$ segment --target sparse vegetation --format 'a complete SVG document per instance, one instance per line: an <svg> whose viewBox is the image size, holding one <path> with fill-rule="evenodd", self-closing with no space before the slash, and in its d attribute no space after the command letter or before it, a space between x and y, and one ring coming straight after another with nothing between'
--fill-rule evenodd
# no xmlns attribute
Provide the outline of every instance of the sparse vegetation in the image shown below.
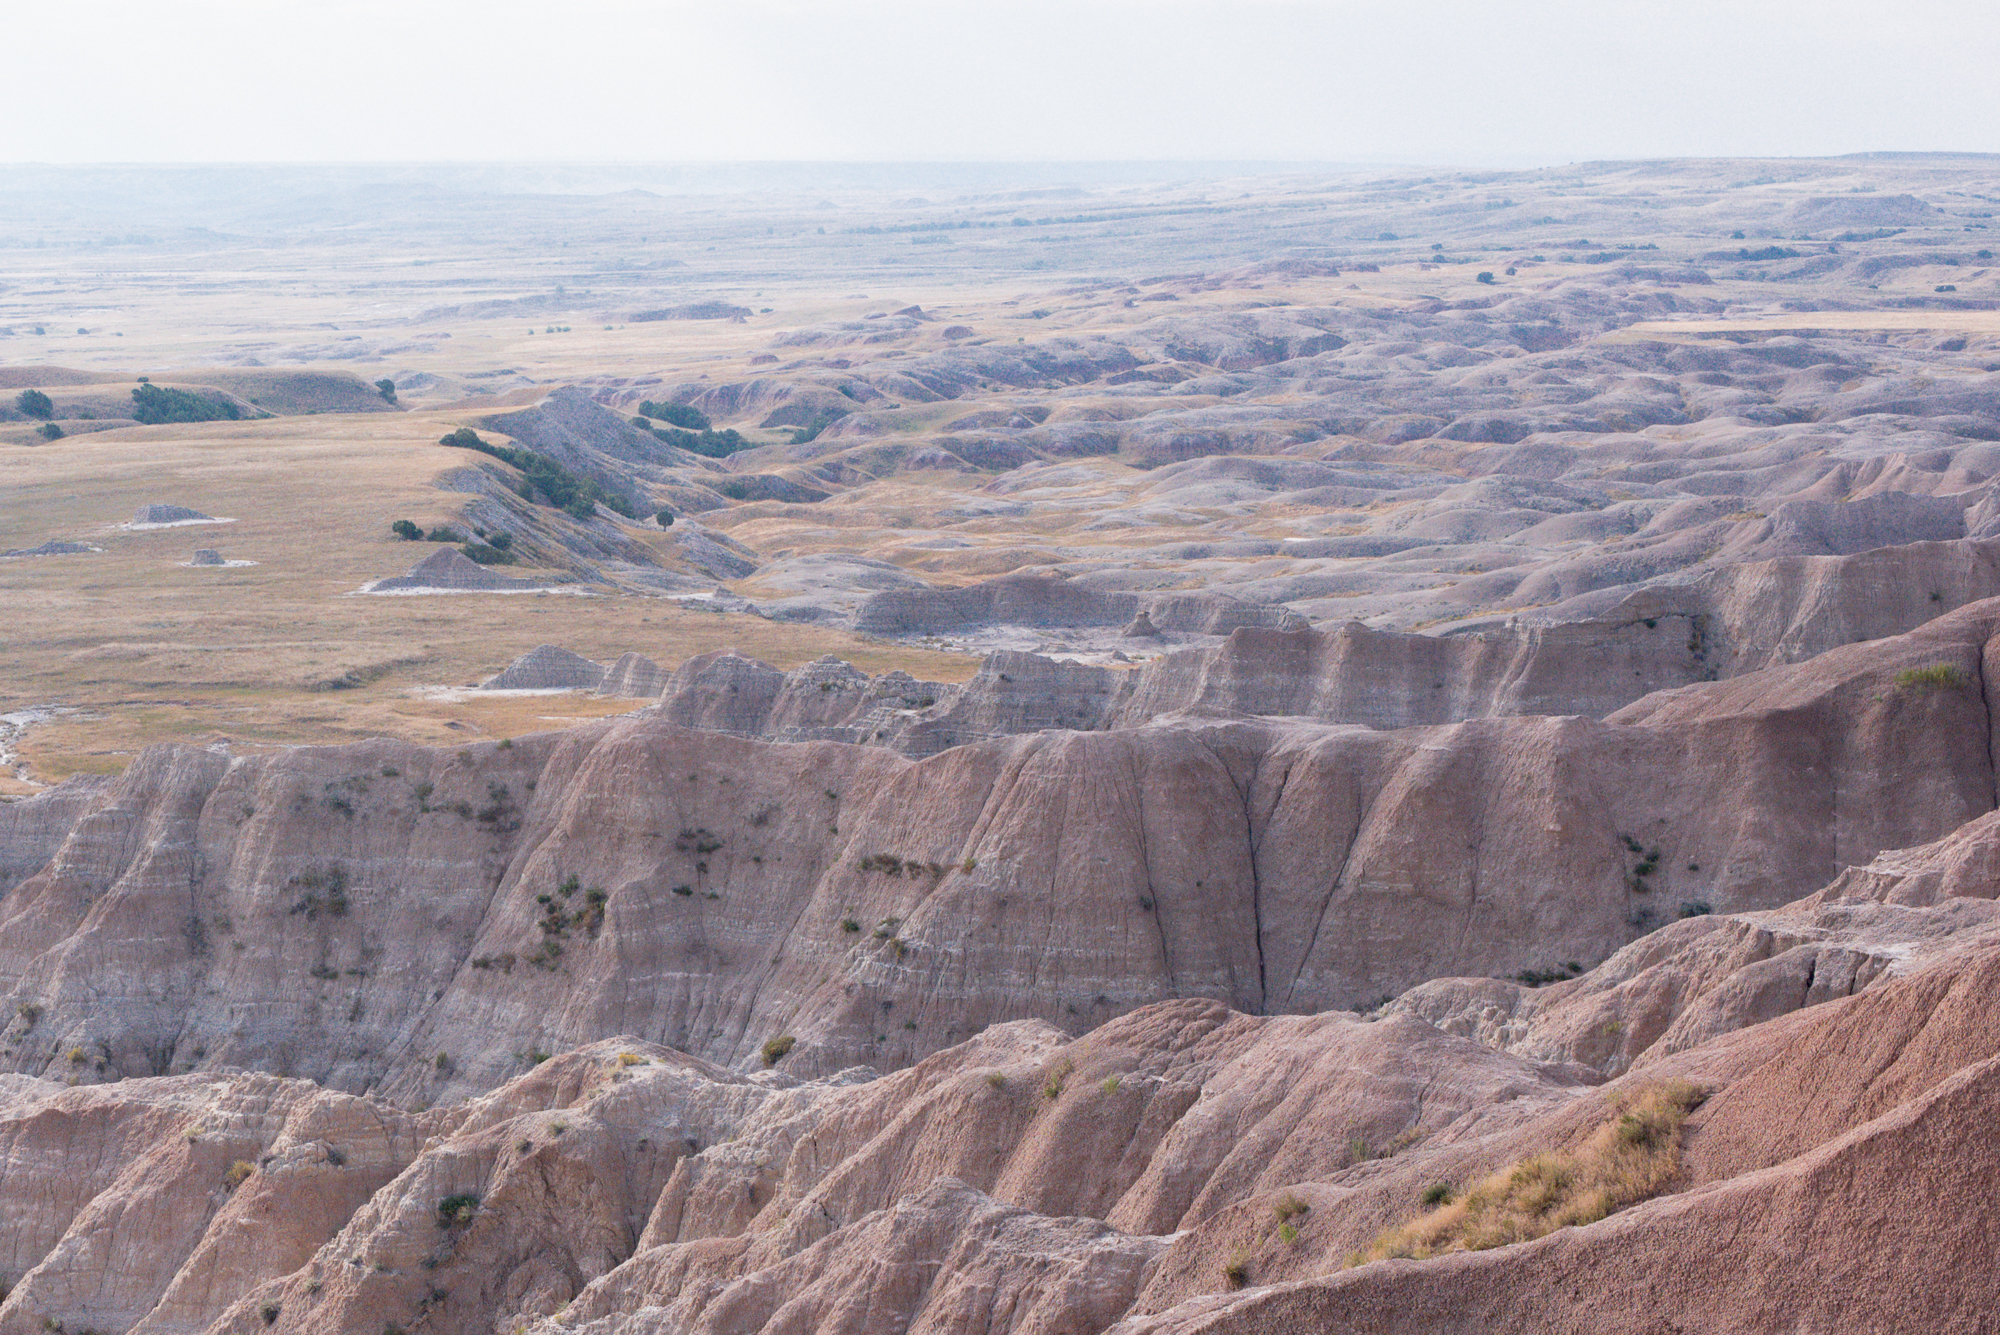
<svg viewBox="0 0 2000 1335"><path fill-rule="evenodd" d="M255 1171L254 1165L246 1160L239 1159L234 1161L225 1172L223 1180L226 1190L233 1192L252 1176Z"/></svg>
<svg viewBox="0 0 2000 1335"><path fill-rule="evenodd" d="M790 1035L784 1035L767 1040L762 1047L761 1055L766 1068L773 1067L795 1048L796 1038Z"/></svg>
<svg viewBox="0 0 2000 1335"><path fill-rule="evenodd" d="M461 427L438 440L442 445L479 451L521 470L520 495L565 512L581 521L593 517L597 503L628 518L639 517L627 501L590 478L577 475L552 459L521 448L491 444L469 428ZM465 541L461 535L450 540ZM434 532L432 541L440 540Z"/></svg>
<svg viewBox="0 0 2000 1335"><path fill-rule="evenodd" d="M1487 1249L1539 1237L1560 1228L1594 1222L1663 1190L1679 1169L1682 1125L1704 1097L1703 1090L1688 1081L1673 1081L1632 1093L1587 1141L1575 1148L1532 1156L1490 1175L1453 1200L1446 1187L1436 1208L1409 1223L1382 1232L1366 1250L1349 1258L1349 1264L1391 1257L1423 1258L1451 1251Z"/></svg>
<svg viewBox="0 0 2000 1335"><path fill-rule="evenodd" d="M1971 679L1963 670L1954 665L1941 663L1899 671L1894 678L1895 686L1906 691L1924 691L1950 689L1964 690L1970 687Z"/></svg>
<svg viewBox="0 0 2000 1335"><path fill-rule="evenodd" d="M1067 1080L1074 1070L1074 1062L1065 1057L1046 1074L1041 1092L1045 1098L1052 1101L1060 1097L1065 1089Z"/></svg>

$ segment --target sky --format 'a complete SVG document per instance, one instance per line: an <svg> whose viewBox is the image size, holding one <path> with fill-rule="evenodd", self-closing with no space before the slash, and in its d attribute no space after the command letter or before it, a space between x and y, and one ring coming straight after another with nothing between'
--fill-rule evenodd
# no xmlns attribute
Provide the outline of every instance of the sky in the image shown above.
<svg viewBox="0 0 2000 1335"><path fill-rule="evenodd" d="M1232 160L1522 167L1591 159L1675 156L1806 156L1880 150L2000 151L2000 6L1989 0L1214 0L539 0L66 0L10 7L0 162L539 162Z"/></svg>

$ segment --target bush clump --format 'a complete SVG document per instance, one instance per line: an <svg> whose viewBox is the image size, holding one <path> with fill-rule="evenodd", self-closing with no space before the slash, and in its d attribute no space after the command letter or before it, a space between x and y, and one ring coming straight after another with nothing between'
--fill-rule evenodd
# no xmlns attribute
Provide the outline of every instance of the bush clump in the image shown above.
<svg viewBox="0 0 2000 1335"><path fill-rule="evenodd" d="M441 1230L450 1230L467 1226L474 1220L480 1203L480 1196L470 1193L447 1196L439 1202L436 1211L436 1223Z"/></svg>
<svg viewBox="0 0 2000 1335"><path fill-rule="evenodd" d="M412 521L405 519L400 519L392 522L391 531L396 537L409 541L421 541L424 537L424 530Z"/></svg>
<svg viewBox="0 0 2000 1335"><path fill-rule="evenodd" d="M796 1041L795 1036L783 1035L769 1040L762 1046L761 1053L764 1064L767 1068L774 1066L794 1048Z"/></svg>
<svg viewBox="0 0 2000 1335"><path fill-rule="evenodd" d="M44 420L50 419L53 415L53 402L47 394L37 389L26 389L16 396L15 405L18 410L28 417Z"/></svg>

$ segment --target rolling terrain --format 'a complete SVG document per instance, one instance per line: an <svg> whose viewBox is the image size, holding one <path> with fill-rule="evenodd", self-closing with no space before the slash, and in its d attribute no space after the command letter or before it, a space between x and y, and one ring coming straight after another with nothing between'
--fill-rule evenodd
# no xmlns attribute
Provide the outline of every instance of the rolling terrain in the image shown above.
<svg viewBox="0 0 2000 1335"><path fill-rule="evenodd" d="M0 1076L0 1331L580 1335L1028 1332L1979 1330L2000 1299L1981 1265L2000 900L2000 273L1989 249L2000 163L1881 154L1815 161L1602 163L1523 173L1312 172L1054 181L984 169L831 169L778 180L584 168L357 182L348 169L159 176L143 205L110 168L9 173L0 210Z"/></svg>

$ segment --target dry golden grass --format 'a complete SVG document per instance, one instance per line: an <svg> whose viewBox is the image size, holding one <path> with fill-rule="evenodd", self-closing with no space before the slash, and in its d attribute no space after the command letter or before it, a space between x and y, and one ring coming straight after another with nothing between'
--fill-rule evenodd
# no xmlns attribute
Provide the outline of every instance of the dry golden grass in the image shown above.
<svg viewBox="0 0 2000 1335"><path fill-rule="evenodd" d="M1688 1081L1672 1081L1636 1092L1618 1106L1617 1113L1576 1148L1533 1156L1492 1174L1453 1199L1403 1225L1384 1231L1363 1251L1349 1258L1349 1265L1390 1258L1426 1258L1448 1252L1482 1250L1530 1240L1565 1227L1589 1224L1662 1191L1679 1171L1682 1124L1706 1094Z"/></svg>
<svg viewBox="0 0 2000 1335"><path fill-rule="evenodd" d="M435 548L393 539L387 523L404 516L428 526L452 520L466 497L432 486L435 476L465 461L433 443L452 423L439 413L375 413L115 430L34 447L0 447L0 550L32 547L52 538L96 542L102 553L0 562L9 616L0 643L0 711L59 704L83 711L33 729L19 749L40 781L120 769L136 749L157 741L227 741L238 749L388 735L426 743L540 730L637 706L588 696L455 698L418 689L474 683L540 643L556 643L603 661L632 649L666 664L728 646L788 668L830 651L873 673L899 668L932 680L964 680L974 661L813 627L686 609L664 599L627 595L358 597L366 581L402 572ZM134 532L117 527L150 501L184 505L237 522ZM260 563L238 568L190 568L184 564L198 546Z"/></svg>

